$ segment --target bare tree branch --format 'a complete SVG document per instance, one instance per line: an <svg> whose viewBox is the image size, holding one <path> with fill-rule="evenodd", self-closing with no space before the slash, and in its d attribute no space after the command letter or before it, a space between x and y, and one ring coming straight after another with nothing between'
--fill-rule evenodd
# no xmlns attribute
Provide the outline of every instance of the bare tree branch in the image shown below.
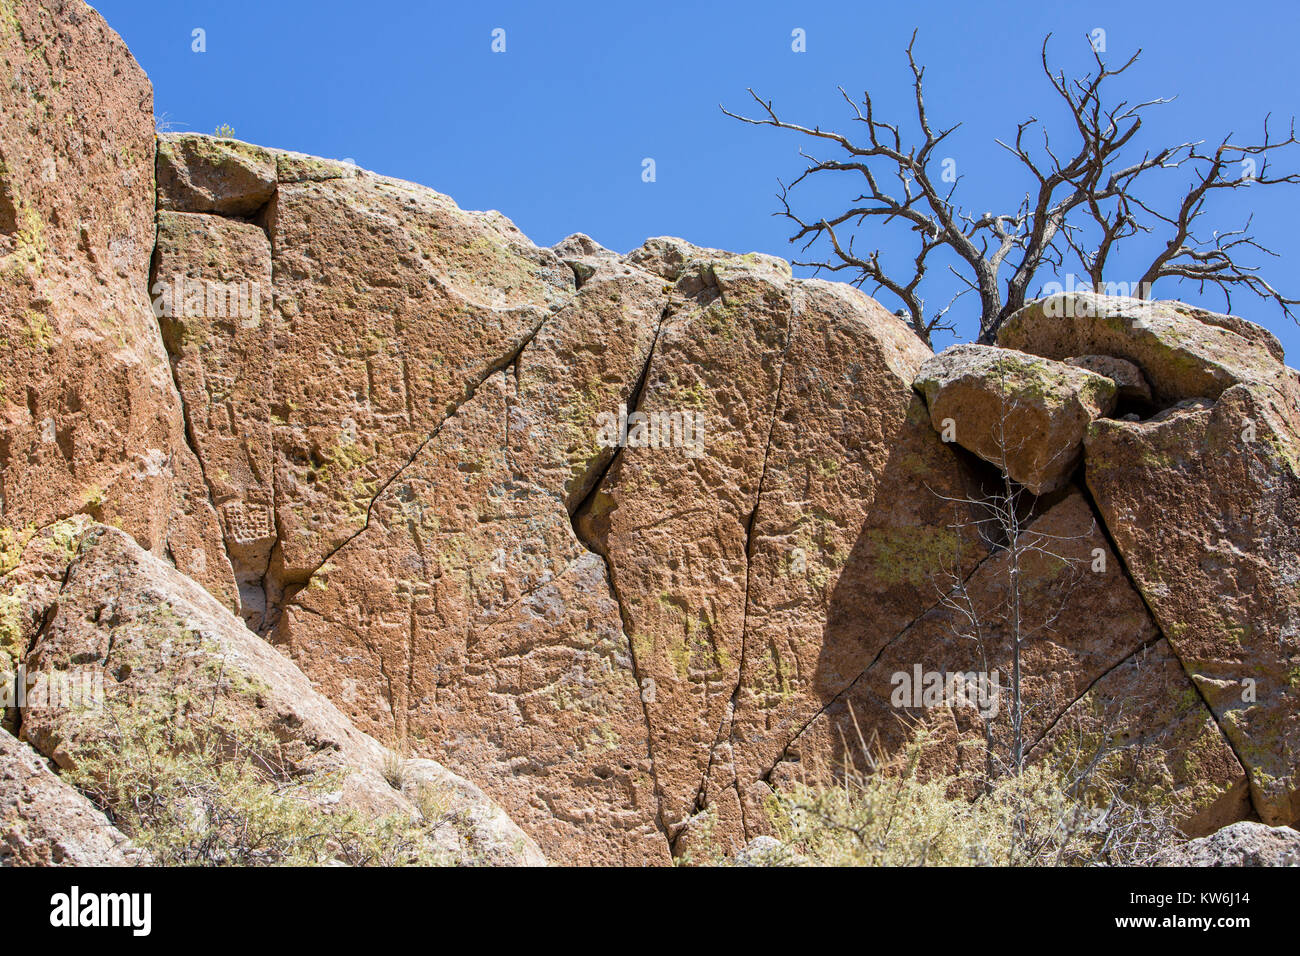
<svg viewBox="0 0 1300 956"><path fill-rule="evenodd" d="M1267 163L1273 152L1297 144L1293 121L1288 138L1272 140L1266 117L1263 143L1236 145L1229 136L1211 153L1201 153L1201 142L1186 142L1132 156L1128 155L1148 109L1171 102L1163 98L1106 105L1106 82L1124 74L1140 58L1140 49L1118 67L1109 67L1094 49L1094 70L1075 80L1050 66L1047 35L1039 53L1043 74L1072 117L1071 149L1061 152L1034 116L1019 124L1011 141L996 140L1032 177L1032 185L1014 212L973 214L955 203L958 176L950 159L943 157L937 178L933 167L941 145L961 126L935 127L924 100L924 69L915 58L916 32L906 48L919 142L906 146L899 125L878 119L870 92L864 92L860 103L838 88L864 138L785 121L771 103L748 90L761 112L752 117L722 109L725 114L748 124L784 129L841 150L841 157L819 158L800 150L807 167L780 193L781 215L796 225L791 240L806 251L822 240L830 247L827 257L795 263L819 271L854 273L853 283L889 292L903 304L900 314L927 344L936 330L952 328L946 317L953 303L928 312L922 288L935 254L954 255L962 270L948 267L980 301L979 341L992 342L1005 319L1025 305L1035 278L1046 268L1063 269L1067 253L1077 260L1094 288L1106 288L1107 267L1117 246L1129 238L1165 227L1173 234L1138 282L1139 295L1146 298L1157 279L1172 278L1220 287L1231 307L1231 291L1240 288L1274 302L1291 318L1298 301L1284 296L1237 256L1246 252L1273 254L1252 238L1249 227L1199 238L1195 228L1215 190L1300 183L1299 174L1271 175ZM850 174L864 187L845 210L833 216L803 218L792 209L790 191L818 173ZM904 222L917 238L910 276L893 277L882 261L881 248L857 253L854 232L869 222ZM1194 168L1196 176L1173 215L1160 214L1136 195L1136 185L1148 172L1186 167ZM1031 134L1042 134L1037 149L1030 145Z"/></svg>

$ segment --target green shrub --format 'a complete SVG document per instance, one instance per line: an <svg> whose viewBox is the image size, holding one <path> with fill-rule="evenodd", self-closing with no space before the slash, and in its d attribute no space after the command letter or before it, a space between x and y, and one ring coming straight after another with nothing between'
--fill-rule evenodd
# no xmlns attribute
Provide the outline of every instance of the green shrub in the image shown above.
<svg viewBox="0 0 1300 956"><path fill-rule="evenodd" d="M924 866L1134 865L1183 838L1171 822L1173 810L1129 804L1113 789L1104 805L1086 795L1097 791L1077 780L1069 784L1057 767L1043 762L988 782L974 799L961 796L956 777L924 777L917 771L926 742L924 731L918 731L908 746L892 760L878 759L874 772L848 772L838 781L822 785L799 783L771 795L768 804L769 817L781 848L763 859L763 865Z"/></svg>
<svg viewBox="0 0 1300 956"><path fill-rule="evenodd" d="M377 818L319 799L342 786L342 772L296 777L281 758L281 745L266 727L241 727L222 710L223 699L216 693L199 704L183 689L173 686L167 694L113 695L101 710L84 713L67 778L93 801L159 865L447 865L455 862L450 852L437 847L431 837L436 829L453 823L440 794L424 791L415 797L416 813L397 812Z"/></svg>

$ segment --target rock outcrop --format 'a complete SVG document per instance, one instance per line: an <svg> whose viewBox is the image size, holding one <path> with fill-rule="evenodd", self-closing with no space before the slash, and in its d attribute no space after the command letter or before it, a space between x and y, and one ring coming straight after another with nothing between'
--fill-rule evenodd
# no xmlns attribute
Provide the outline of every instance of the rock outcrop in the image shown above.
<svg viewBox="0 0 1300 956"><path fill-rule="evenodd" d="M0 91L0 487L0 571L35 530L79 512L122 527L148 549L167 558L234 607L234 584L196 457L187 444L181 407L148 297L148 262L154 243L154 126L150 83L123 44L96 13L79 0L7 4L0 20L0 52L8 79Z"/></svg>
<svg viewBox="0 0 1300 956"><path fill-rule="evenodd" d="M999 342L1048 355L1102 349L1140 365L1162 409L1144 421L1095 420L1085 440L1085 479L1104 522L1155 619L1249 773L1253 809L1266 824L1287 824L1300 818L1300 520L1300 378L1282 362L1281 349L1269 332L1236 317L1215 315L1180 304L1078 295L1036 303L1009 319Z"/></svg>
<svg viewBox="0 0 1300 956"><path fill-rule="evenodd" d="M909 731L900 717L926 722L931 727L924 760L930 770L946 773L978 772L986 761L985 733L993 733L999 753L1010 754L1013 741L1011 702L1006 692L933 702L921 697L921 674L989 674L1005 688L1012 669L1012 642L1018 629L1022 642L1022 694L1034 704L1025 713L1021 747L1028 760L1051 754L1068 765L1099 764L1136 799L1176 796L1184 807L1183 826L1202 833L1247 813L1244 771L1127 578L1081 493L1074 491L1027 526L1017 567L1009 551L997 550L966 575L950 574L933 607L882 648L866 669L791 742L770 777L775 782L825 775L847 761L865 769L877 745L891 751L905 742ZM1019 587L1020 621L1013 622L1014 569L1029 584Z"/></svg>
<svg viewBox="0 0 1300 956"><path fill-rule="evenodd" d="M57 776L32 749L0 729L0 866L127 866L148 863L148 857L132 846L129 840L84 796Z"/></svg>
<svg viewBox="0 0 1300 956"><path fill-rule="evenodd" d="M1118 382L1074 364L1060 363L1016 351L972 344L955 346L927 361L913 383L925 397L933 426L948 441L954 441L1002 470L1037 496L1055 491L1067 482L1080 460L1085 432L1092 421L1109 414L1116 405Z"/></svg>
<svg viewBox="0 0 1300 956"><path fill-rule="evenodd" d="M100 714L116 707L143 708L161 723L182 723L202 713L219 712L222 720L243 733L264 732L276 741L276 762L285 778L325 780L332 786L300 791L305 799L354 810L375 818L405 812L413 815L421 787L435 790L454 826L438 827L435 838L459 861L500 865L542 865L546 861L536 846L477 787L427 759L401 760L356 728L280 653L248 629L201 587L140 547L120 530L82 520L33 539L12 575L45 576L52 563L64 563L58 588L43 591L43 607L29 607L29 617L40 622L23 663L27 684L74 688L103 687L102 701L87 697L74 706L51 695L22 709L21 737L61 769L75 769L79 753L101 726Z"/></svg>
<svg viewBox="0 0 1300 956"><path fill-rule="evenodd" d="M661 238L622 258L579 236L547 251L533 246L498 214L465 213L436 193L354 169L271 153L281 178L254 225L165 201L154 264L155 283L176 275L227 284L240 272L266 275L258 230L269 238L272 312L241 324L175 316L162 320L210 490L222 514L247 621L288 652L364 729L470 772L559 861L664 862L692 815L719 804L727 826L743 837L742 804L761 814L764 775L801 723L866 664L873 647L923 611L929 602L927 561L946 551L945 502L926 486L965 495L974 481L928 429L908 383L928 351L875 302L841 286L795 279L780 259L723 253ZM221 151L170 140L160 181L242 182L213 169ZM256 507L261 537L241 541L235 523ZM850 609L878 606L870 630ZM189 174L171 169L187 156L204 167ZM761 652L747 655L751 620Z"/></svg>
<svg viewBox="0 0 1300 956"><path fill-rule="evenodd" d="M1080 355L1099 355L1123 359L1138 366L1150 385L1154 400L1163 407L1186 398L1215 399L1227 387L1247 379L1294 378L1295 372L1283 367L1284 353L1275 336L1260 326L1235 316L1222 315L1182 303L1106 296L1090 292L1068 292L1037 300L1007 319L999 333L998 346L1061 361Z"/></svg>
<svg viewBox="0 0 1300 956"><path fill-rule="evenodd" d="M1211 835L1190 841L1184 845L1161 854L1152 864L1161 866L1232 867L1246 866L1251 867L1300 866L1300 833L1289 827L1273 827L1251 822L1239 822L1224 828Z"/></svg>
<svg viewBox="0 0 1300 956"><path fill-rule="evenodd" d="M149 82L105 23L80 1L40 0L0 16L0 51L14 80L0 91L0 495L0 671L99 674L111 702L207 696L236 722L268 728L299 775L343 775L328 799L373 816L411 811L425 786L450 794L459 821L443 849L461 862L665 864L712 840L753 863L768 851L766 798L791 778L833 777L870 747L902 744L902 718L928 724L927 772L953 774L1013 745L1010 714L901 692L925 676L1009 674L1018 633L1024 693L1035 701L1013 744L1027 759L1090 760L1130 796L1174 805L1193 836L1254 816L1272 825L1300 821L1300 380L1265 329L1184 305L1071 294L1033 303L1007 321L995 346L957 346L935 357L899 319L853 287L794 276L787 262L659 237L623 256L580 234L541 248L498 212L469 212L433 190L316 157L194 134L154 136ZM69 772L87 728L67 710L30 704L6 711L1 801L16 862L107 860L130 852L27 745ZM62 807L44 832L29 823L40 800Z"/></svg>

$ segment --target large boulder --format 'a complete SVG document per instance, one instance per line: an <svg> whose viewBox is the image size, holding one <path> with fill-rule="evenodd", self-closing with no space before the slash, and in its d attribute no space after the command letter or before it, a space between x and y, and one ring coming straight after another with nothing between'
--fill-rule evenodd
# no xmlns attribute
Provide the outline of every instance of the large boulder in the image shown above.
<svg viewBox="0 0 1300 956"><path fill-rule="evenodd" d="M596 418L632 406L666 302L661 282L636 269L599 269L570 304L549 318L509 366L485 379L376 496L365 528L336 551L286 607L274 639L365 729L472 774L558 863L666 864L669 848L660 831L640 688L604 562L581 545L570 516L590 493L617 449L598 441Z"/></svg>
<svg viewBox="0 0 1300 956"><path fill-rule="evenodd" d="M274 760L264 758L286 779L326 781L330 786L297 789L293 793L322 807L338 805L378 821L399 813L415 815L426 791L435 791L453 825L436 828L431 837L454 861L511 865L540 865L546 861L536 846L476 787L427 759L402 760L353 726L288 659L247 628L197 584L142 549L124 533L103 525L76 521L56 541L34 540L14 572L0 579L0 592L10 599L39 595L44 607L24 607L24 618L40 621L23 662L28 684L71 688L103 687L103 700L79 699L76 706L49 694L21 709L20 736L64 771L82 770L85 748L99 745L106 725L101 715L127 708L143 712L158 725L181 725L215 712L234 735L264 734L275 741ZM56 553L66 565L57 590L11 591L9 578L34 567L33 577L42 576Z"/></svg>
<svg viewBox="0 0 1300 956"><path fill-rule="evenodd" d="M1300 378L1283 363L1282 350L1271 333L1238 317L1215 314L1181 304L1071 293L1035 302L1008 319L998 343L1054 358L1083 354L1115 356L1138 365L1151 387L1155 415L1093 421L1085 440L1086 481L1103 520L1154 617L1248 773L1253 809L1266 824L1287 824L1300 819L1300 695L1295 664L1300 655L1300 477Z"/></svg>
<svg viewBox="0 0 1300 956"><path fill-rule="evenodd" d="M232 216L251 216L261 210L275 193L277 182L277 165L275 156L268 150L230 139L187 133L160 135L157 152L158 209Z"/></svg>
<svg viewBox="0 0 1300 956"><path fill-rule="evenodd" d="M164 556L234 607L234 583L196 458L187 444L182 413L148 297L148 266L154 242L154 129L151 85L118 36L81 0L44 0L10 5L0 21L0 52L7 80L0 88L0 481L0 571L35 530L82 511L120 526L155 554Z"/></svg>
<svg viewBox="0 0 1300 956"><path fill-rule="evenodd" d="M1083 436L1090 422L1111 412L1116 405L1118 387L1114 380L1081 367L995 347L971 344L953 346L924 363L917 375L913 386L925 396L932 424L947 441L953 441L1001 469L1038 496L1063 487L1081 459Z"/></svg>
<svg viewBox="0 0 1300 956"><path fill-rule="evenodd" d="M1165 866L1216 867L1255 867L1300 866L1300 833L1289 827L1273 827L1253 822L1240 822L1161 854L1152 861L1153 865Z"/></svg>
<svg viewBox="0 0 1300 956"><path fill-rule="evenodd" d="M1156 403L1164 406L1191 397L1216 398L1223 390L1242 381L1294 377L1294 372L1283 371L1283 351L1275 336L1262 327L1235 316L1218 314L1177 301L1154 301L1073 291L1034 301L1007 319L998 334L997 345L1057 360L1084 355L1103 355L1127 360L1138 366L1148 380Z"/></svg>
<svg viewBox="0 0 1300 956"><path fill-rule="evenodd" d="M793 735L930 601L931 573L955 557L963 567L973 564L978 547L959 548L942 495L969 494L974 482L931 430L907 385L929 352L896 317L850 287L797 279L767 257L714 257L690 248L675 283L686 299L663 322L638 405L644 415L692 414L704 426L699 449L628 442L576 519L583 541L606 557L645 703L663 823L676 849L706 807L716 820L714 835L724 846L738 849L765 818L762 775ZM662 240L628 260L659 259Z"/></svg>
<svg viewBox="0 0 1300 956"><path fill-rule="evenodd" d="M1261 819L1273 825L1300 820L1300 700L1295 667L1300 648L1300 409L1293 396L1288 403L1267 386L1237 385L1220 394L1217 403L1203 398L1185 401L1145 422L1095 422L1086 441L1087 482L1105 521L1157 621L1250 774L1252 799Z"/></svg>
<svg viewBox="0 0 1300 956"><path fill-rule="evenodd" d="M84 796L57 776L35 750L0 729L0 866L126 866L144 863L149 860Z"/></svg>
<svg viewBox="0 0 1300 956"><path fill-rule="evenodd" d="M193 199L161 214L155 283L176 275L216 283L264 275L268 234L273 310L248 323L183 314L160 319L212 495L221 513L246 620L280 646L366 731L472 775L557 861L664 862L686 820L701 806L723 800L722 830L744 842L743 793L824 700L860 670L868 654L926 606L930 565L948 558L945 494L966 495L974 481L931 431L908 384L929 351L895 318L863 295L831 284L793 280L788 264L768 256L727 254L661 238L622 258L580 235L540 250L497 213L465 213L437 193L340 164L274 151L277 188L254 224L213 215ZM204 163L188 180L219 181L220 149L174 143L167 163Z"/></svg>
<svg viewBox="0 0 1300 956"><path fill-rule="evenodd" d="M267 578L273 604L284 589L301 586L341 546L365 527L373 500L484 381L513 362L547 317L573 298L574 273L550 251L536 247L499 213L468 213L434 191L346 167L338 177L310 176L293 157L280 156L281 179L268 213L275 276L273 330L275 363L265 371L276 399L271 412L277 550Z"/></svg>

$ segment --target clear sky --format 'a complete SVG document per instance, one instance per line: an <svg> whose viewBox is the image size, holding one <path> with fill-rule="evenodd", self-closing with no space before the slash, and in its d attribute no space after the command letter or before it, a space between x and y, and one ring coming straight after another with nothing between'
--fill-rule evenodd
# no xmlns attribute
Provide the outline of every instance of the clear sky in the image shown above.
<svg viewBox="0 0 1300 956"><path fill-rule="evenodd" d="M580 230L622 253L654 235L679 235L701 245L790 256L789 223L774 216L776 180L793 178L802 169L796 135L749 127L723 116L718 106L748 110L747 86L774 100L784 119L845 129L850 125L835 86L871 90L881 116L914 130L905 45L918 26L917 57L926 66L927 102L935 124L964 123L943 150L962 175L957 198L974 212L1011 210L1028 187L1024 174L993 140L1013 136L1017 121L1036 114L1066 142L1068 130L1037 61L1043 35L1052 31L1055 62L1073 74L1090 67L1089 32L1106 30L1107 59L1116 64L1141 46L1142 61L1114 85L1117 95L1135 100L1177 95L1176 101L1148 114L1143 145L1221 138L1230 131L1256 138L1269 111L1284 135L1298 104L1300 5L1295 0L1053 3L1043 0L949 4L737 2L428 2L388 0L99 0L93 4L122 36L153 81L157 116L175 129L210 133L227 123L242 140L342 159L448 193L465 209L500 209L541 245ZM1256 234L1281 257L1266 262L1264 275L1293 297L1300 297L1300 187L1257 188L1224 197L1206 220L1209 227L1235 228L1253 211ZM1242 294L1232 309L1279 334L1293 366L1300 355L1300 330L1272 305ZM855 194L849 181L808 190L795 206L816 219ZM858 237L860 247L882 247L887 261L910 262L911 234L877 228ZM1155 247L1150 239L1116 261L1112 281L1136 281ZM1162 283L1156 293L1222 309L1218 292ZM954 307L962 338L973 338L972 300ZM929 301L942 304L950 293L940 276ZM1277 161L1300 172L1300 148ZM795 29L804 30L806 52L792 50ZM645 159L654 159L655 182L642 181ZM195 29L203 29L206 52L193 51ZM504 30L505 52L492 51L496 29ZM1189 176L1175 171L1166 188L1183 187Z"/></svg>

